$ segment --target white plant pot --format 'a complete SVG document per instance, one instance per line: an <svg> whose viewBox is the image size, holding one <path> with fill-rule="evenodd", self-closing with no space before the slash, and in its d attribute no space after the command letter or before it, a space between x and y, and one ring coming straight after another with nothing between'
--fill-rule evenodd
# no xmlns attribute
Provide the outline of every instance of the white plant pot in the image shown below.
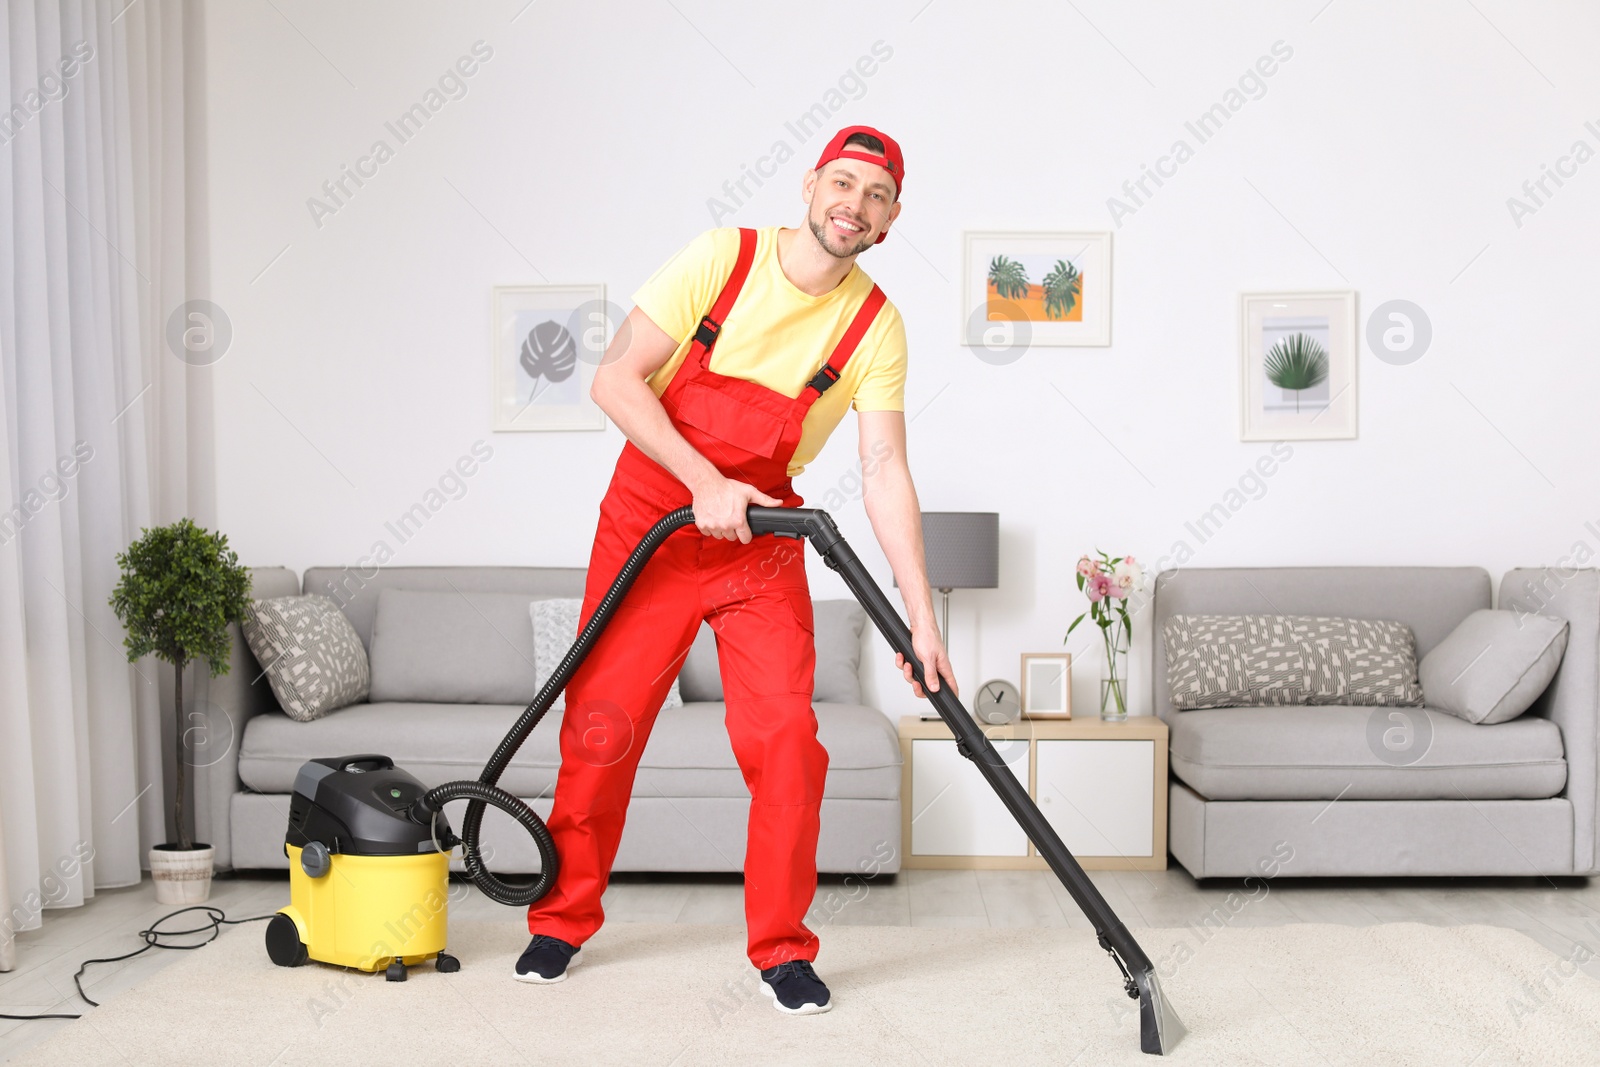
<svg viewBox="0 0 1600 1067"><path fill-rule="evenodd" d="M159 848L152 848L149 853L150 865L155 886L157 902L163 904L188 905L204 903L209 897L213 868L214 848L208 845L198 845L187 851Z"/></svg>

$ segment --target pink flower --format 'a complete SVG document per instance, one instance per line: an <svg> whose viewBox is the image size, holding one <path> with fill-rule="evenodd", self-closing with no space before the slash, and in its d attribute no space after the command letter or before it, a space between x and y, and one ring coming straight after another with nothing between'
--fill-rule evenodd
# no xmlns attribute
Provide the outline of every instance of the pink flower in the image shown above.
<svg viewBox="0 0 1600 1067"><path fill-rule="evenodd" d="M1091 602L1097 602L1111 594L1113 587L1112 581L1107 575L1100 573L1093 573L1086 584L1086 592Z"/></svg>
<svg viewBox="0 0 1600 1067"><path fill-rule="evenodd" d="M1085 577L1089 577L1094 573L1096 566L1094 562L1085 554L1078 562L1077 567L1077 573Z"/></svg>

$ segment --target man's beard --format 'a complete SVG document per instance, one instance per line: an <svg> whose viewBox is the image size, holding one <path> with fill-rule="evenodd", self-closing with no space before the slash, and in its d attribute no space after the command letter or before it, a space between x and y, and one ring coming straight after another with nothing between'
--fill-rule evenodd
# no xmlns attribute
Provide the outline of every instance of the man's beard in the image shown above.
<svg viewBox="0 0 1600 1067"><path fill-rule="evenodd" d="M863 232L863 238L858 246L841 251L828 241L830 234L837 240L845 236L834 230L825 215L820 224L808 212L808 225L819 244L825 251L837 258L848 258L862 252L871 247L875 240L869 229Z"/></svg>

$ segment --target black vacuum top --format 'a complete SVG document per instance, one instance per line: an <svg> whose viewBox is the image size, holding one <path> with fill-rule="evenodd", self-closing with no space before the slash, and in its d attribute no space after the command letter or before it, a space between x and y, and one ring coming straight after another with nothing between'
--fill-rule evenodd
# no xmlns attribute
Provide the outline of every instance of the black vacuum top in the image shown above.
<svg viewBox="0 0 1600 1067"><path fill-rule="evenodd" d="M410 855L435 851L433 828L410 817L413 806L427 789L412 774L397 768L389 757L375 754L313 759L301 767L294 785L286 843L303 848L312 841L319 841L334 853L357 855ZM437 817L439 841L449 841L449 823L442 813Z"/></svg>

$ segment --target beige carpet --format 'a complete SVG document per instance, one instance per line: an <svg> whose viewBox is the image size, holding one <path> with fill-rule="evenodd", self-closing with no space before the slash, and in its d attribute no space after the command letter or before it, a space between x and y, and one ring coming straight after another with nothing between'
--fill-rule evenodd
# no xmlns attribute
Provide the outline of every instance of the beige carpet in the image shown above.
<svg viewBox="0 0 1600 1067"><path fill-rule="evenodd" d="M1136 1003L1121 996L1119 974L1090 932L1073 929L956 929L826 926L817 970L831 985L836 1006L823 1016L791 1017L773 1010L744 958L741 927L611 923L594 937L566 983L530 987L507 977L526 940L516 921L453 923L451 948L464 961L461 973L440 976L425 964L404 984L317 965L287 971L267 961L260 924L232 930L10 1062L17 1064L365 1064L414 1065L463 1063L592 1065L912 1064L1097 1065L1156 1063L1138 1051ZM1316 924L1211 930L1209 941L1192 929L1135 929L1189 1033L1169 1061L1183 1064L1447 1065L1451 1067L1600 1063L1600 983L1515 931L1485 926L1447 927L1402 923L1368 927Z"/></svg>

